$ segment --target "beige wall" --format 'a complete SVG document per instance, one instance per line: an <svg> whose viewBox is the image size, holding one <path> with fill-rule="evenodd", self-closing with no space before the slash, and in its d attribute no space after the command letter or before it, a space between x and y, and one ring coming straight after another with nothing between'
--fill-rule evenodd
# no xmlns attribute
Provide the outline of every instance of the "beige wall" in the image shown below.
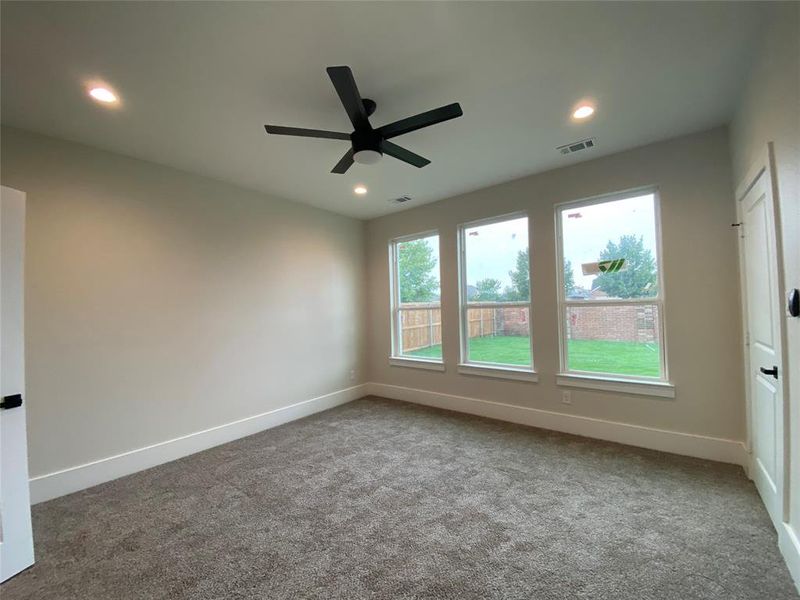
<svg viewBox="0 0 800 600"><path fill-rule="evenodd" d="M369 377L371 381L477 398L683 432L739 440L745 436L736 235L730 225L735 216L726 129L720 128L532 176L370 221L367 230L369 329ZM554 203L655 184L660 188L669 369L678 394L675 400L573 389L571 407L560 403L560 390L555 384L558 361ZM523 209L532 220L533 330L538 383L512 382L457 374L455 367L459 359L457 258L456 237L459 223ZM445 373L389 366L390 326L387 244L392 237L438 228L441 242L443 321L443 348L447 368Z"/></svg>
<svg viewBox="0 0 800 600"><path fill-rule="evenodd" d="M363 223L161 166L62 141L4 128L2 132L2 184L27 192L26 345L30 467L32 477L159 442L339 390L363 381ZM350 369L356 369L356 381L349 380Z"/></svg>
<svg viewBox="0 0 800 600"><path fill-rule="evenodd" d="M787 288L800 287L800 2L770 4L766 9L769 15L759 59L755 64L738 110L731 126L731 146L734 180L736 185L745 178L748 170L765 150L767 142L774 141L782 228L785 281ZM790 387L791 471L794 476L790 481L791 522L796 532L800 532L800 318L787 318L789 381Z"/></svg>

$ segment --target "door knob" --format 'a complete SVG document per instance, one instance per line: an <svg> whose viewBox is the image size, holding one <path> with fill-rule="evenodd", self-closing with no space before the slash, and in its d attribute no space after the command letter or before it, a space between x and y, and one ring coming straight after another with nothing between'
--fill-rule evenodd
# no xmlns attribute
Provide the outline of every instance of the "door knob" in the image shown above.
<svg viewBox="0 0 800 600"><path fill-rule="evenodd" d="M760 367L760 372L763 374L767 375L771 375L776 379L778 379L778 367L773 365L772 369L768 369L764 367Z"/></svg>
<svg viewBox="0 0 800 600"><path fill-rule="evenodd" d="M9 409L18 407L22 405L22 394L15 394L13 395L4 396L0 405L0 409Z"/></svg>

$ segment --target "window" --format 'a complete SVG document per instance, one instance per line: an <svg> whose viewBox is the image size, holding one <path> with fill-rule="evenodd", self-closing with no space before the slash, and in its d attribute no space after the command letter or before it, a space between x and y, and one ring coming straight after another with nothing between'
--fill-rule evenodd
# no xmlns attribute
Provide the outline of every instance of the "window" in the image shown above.
<svg viewBox="0 0 800 600"><path fill-rule="evenodd" d="M560 270L559 303L562 339L561 368L565 374L588 375L644 381L665 381L667 377L663 328L663 288L660 264L660 238L657 193L651 190L562 205L557 208Z"/></svg>
<svg viewBox="0 0 800 600"><path fill-rule="evenodd" d="M461 225L460 230L461 335L461 365L499 369L533 372L530 320L530 264L527 216L520 214Z"/></svg>
<svg viewBox="0 0 800 600"><path fill-rule="evenodd" d="M439 240L438 233L432 232L393 240L390 245L392 293L392 357L435 363L442 363L442 339L440 289Z"/></svg>

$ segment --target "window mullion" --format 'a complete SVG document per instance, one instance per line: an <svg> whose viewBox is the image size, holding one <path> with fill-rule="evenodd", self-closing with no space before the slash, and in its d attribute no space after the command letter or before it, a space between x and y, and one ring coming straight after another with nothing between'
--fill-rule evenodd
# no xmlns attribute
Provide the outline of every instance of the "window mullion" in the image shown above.
<svg viewBox="0 0 800 600"><path fill-rule="evenodd" d="M560 303L567 306L599 306L606 305L610 306L619 305L652 304L661 302L661 298L657 295L656 297L646 298L631 298L609 299L583 300L560 300Z"/></svg>

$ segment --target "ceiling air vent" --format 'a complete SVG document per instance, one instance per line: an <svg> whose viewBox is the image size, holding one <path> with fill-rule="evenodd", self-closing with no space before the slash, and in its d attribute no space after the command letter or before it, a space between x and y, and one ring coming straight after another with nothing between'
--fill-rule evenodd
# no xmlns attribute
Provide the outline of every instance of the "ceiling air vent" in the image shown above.
<svg viewBox="0 0 800 600"><path fill-rule="evenodd" d="M562 154L570 154L579 151L595 147L595 138L590 138L557 147L557 150Z"/></svg>
<svg viewBox="0 0 800 600"><path fill-rule="evenodd" d="M397 198L391 199L389 201L390 203L395 204L403 204L409 202L412 198L409 196L405 195Z"/></svg>

